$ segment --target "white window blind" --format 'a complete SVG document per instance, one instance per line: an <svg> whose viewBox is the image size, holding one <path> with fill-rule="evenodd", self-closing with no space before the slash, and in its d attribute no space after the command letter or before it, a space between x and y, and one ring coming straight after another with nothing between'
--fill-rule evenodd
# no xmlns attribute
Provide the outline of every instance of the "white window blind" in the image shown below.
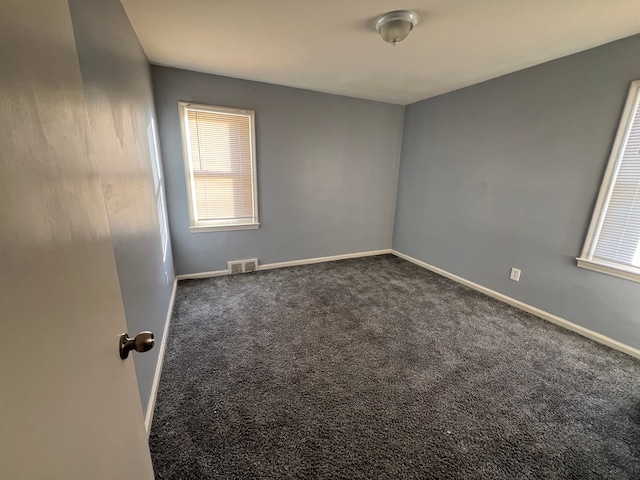
<svg viewBox="0 0 640 480"><path fill-rule="evenodd" d="M249 111L182 103L183 135L188 188L190 196L191 226L192 230L214 230L238 228L256 228L258 224L256 194L254 133L254 111Z"/></svg>
<svg viewBox="0 0 640 480"><path fill-rule="evenodd" d="M607 170L583 253L578 262L580 266L599 270L633 280L640 281L640 80L632 83L629 94Z"/></svg>

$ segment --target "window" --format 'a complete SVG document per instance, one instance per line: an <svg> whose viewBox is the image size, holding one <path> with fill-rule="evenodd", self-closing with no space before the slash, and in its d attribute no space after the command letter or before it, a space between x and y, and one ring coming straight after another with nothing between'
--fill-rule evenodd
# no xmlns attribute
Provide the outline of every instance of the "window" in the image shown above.
<svg viewBox="0 0 640 480"><path fill-rule="evenodd" d="M164 263L166 260L168 240L168 230L166 218L165 205L163 193L162 170L160 164L160 160L158 152L156 132L154 120L152 119L147 128L147 134L149 153L154 183L154 188L157 201L157 209L163 260Z"/></svg>
<svg viewBox="0 0 640 480"><path fill-rule="evenodd" d="M579 266L640 282L640 80L632 83L595 209L582 254L578 261Z"/></svg>
<svg viewBox="0 0 640 480"><path fill-rule="evenodd" d="M190 232L199 232L258 228L255 146L254 134L255 116L253 111L202 105L179 102L190 219Z"/></svg>

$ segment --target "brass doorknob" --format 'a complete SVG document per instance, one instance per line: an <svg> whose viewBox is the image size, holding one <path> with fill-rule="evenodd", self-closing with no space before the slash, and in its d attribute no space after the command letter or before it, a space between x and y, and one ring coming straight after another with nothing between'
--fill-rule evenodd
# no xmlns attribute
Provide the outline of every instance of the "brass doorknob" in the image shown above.
<svg viewBox="0 0 640 480"><path fill-rule="evenodd" d="M133 338L129 338L127 333L122 334L120 337L119 348L120 358L125 360L128 356L130 351L134 350L138 352L145 352L149 350L153 347L155 342L153 332L148 331L141 332Z"/></svg>

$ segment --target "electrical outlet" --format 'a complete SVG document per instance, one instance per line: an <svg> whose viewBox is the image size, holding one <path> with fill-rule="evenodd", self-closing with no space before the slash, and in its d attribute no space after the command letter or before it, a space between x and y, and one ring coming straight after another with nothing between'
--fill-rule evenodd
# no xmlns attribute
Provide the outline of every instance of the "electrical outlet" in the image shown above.
<svg viewBox="0 0 640 480"><path fill-rule="evenodd" d="M511 268L510 279L515 281L518 282L519 282L521 273L521 270L516 268Z"/></svg>

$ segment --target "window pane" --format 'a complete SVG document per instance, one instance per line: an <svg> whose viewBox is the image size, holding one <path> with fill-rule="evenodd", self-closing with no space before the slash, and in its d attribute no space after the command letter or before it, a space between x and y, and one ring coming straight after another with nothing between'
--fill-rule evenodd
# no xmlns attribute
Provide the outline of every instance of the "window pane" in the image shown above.
<svg viewBox="0 0 640 480"><path fill-rule="evenodd" d="M189 166L192 177L190 186L192 190L194 221L199 222L223 223L230 220L248 223L257 223L255 208L255 189L253 149L253 117L251 112L201 107L186 106L184 111L186 120L185 139L187 145Z"/></svg>
<svg viewBox="0 0 640 480"><path fill-rule="evenodd" d="M597 259L619 263L624 265L640 267L640 117L639 100L636 92L633 111L630 120L630 125L620 126L626 130L625 137L618 155L619 161L612 179L612 186L608 203L605 210L593 257Z"/></svg>

